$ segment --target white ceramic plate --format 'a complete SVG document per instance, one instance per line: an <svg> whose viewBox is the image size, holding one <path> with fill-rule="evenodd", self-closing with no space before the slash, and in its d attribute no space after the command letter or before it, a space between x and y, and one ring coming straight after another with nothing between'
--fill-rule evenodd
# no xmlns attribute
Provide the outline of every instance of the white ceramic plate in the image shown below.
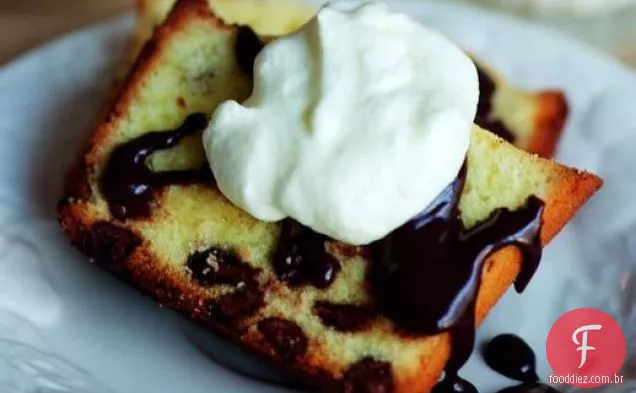
<svg viewBox="0 0 636 393"><path fill-rule="evenodd" d="M92 121L103 99L112 72L133 22L128 17L73 34L25 56L0 70L0 393L105 392L201 393L214 392L274 392L287 391L262 380L282 380L266 367L169 313L88 263L59 231L55 219L55 204L60 194L62 177L91 131ZM542 267L524 295L508 294L488 319L477 340L481 341L501 332L518 332L536 348L541 376L545 377L549 371L543 348L548 329L559 314L579 306L599 307L613 314L626 326L632 315L630 261L634 243L628 233L636 217L633 165L629 165L636 138L636 79L631 73L612 61L580 45L534 25L466 7L449 4L394 0L391 4L438 27L522 86L529 88L557 87L566 90L574 110L559 156L565 162L596 171L606 177L607 185L594 201L546 251ZM486 393L510 383L486 369L477 354L462 373ZM630 344L634 342L632 332L626 329Z"/></svg>

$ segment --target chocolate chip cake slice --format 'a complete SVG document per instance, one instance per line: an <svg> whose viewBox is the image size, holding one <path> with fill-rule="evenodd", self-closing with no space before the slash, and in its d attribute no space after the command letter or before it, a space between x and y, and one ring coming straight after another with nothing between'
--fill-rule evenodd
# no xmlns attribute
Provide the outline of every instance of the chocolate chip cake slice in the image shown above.
<svg viewBox="0 0 636 393"><path fill-rule="evenodd" d="M526 91L519 89L508 82L492 68L478 60L481 94L476 124L514 143L518 147L541 156L550 157L554 155L568 116L568 104L564 93L558 90ZM285 34L295 30L313 16L316 8L300 0L209 0L208 4L220 18L227 22L248 25L265 38ZM139 22L133 35L127 57L127 64L131 64L141 48L151 35L154 28L162 22L174 4L176 0L138 0ZM124 64L123 69L129 68Z"/></svg>
<svg viewBox="0 0 636 393"><path fill-rule="evenodd" d="M536 268L541 248L550 241L602 184L600 178L529 154L475 125L465 165L458 177L426 211L382 241L356 248L327 238L288 220L280 223L259 222L232 204L219 192L207 167L200 134L218 104L228 99L243 100L251 93L251 66L260 44L250 29L226 24L212 13L204 0L180 0L143 48L105 120L94 132L86 153L67 178L64 196L59 205L59 223L76 247L98 265L157 300L162 306L179 312L324 391L355 393L376 392L430 392L445 368L447 385L463 382L456 373L471 352L475 328L513 282L522 291ZM429 269L421 282L408 281L408 270L387 269L384 259L402 260L405 267ZM461 308L438 310L443 299L456 297ZM428 263L428 251L434 256L445 263ZM412 313L423 307L431 313Z"/></svg>

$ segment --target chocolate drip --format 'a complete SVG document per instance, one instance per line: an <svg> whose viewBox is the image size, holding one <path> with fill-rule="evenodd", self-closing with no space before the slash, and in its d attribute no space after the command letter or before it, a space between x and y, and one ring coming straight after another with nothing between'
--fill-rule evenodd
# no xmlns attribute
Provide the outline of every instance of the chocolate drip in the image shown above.
<svg viewBox="0 0 636 393"><path fill-rule="evenodd" d="M546 384L540 382L536 372L536 360L534 352L531 348L524 340L517 336L512 334L503 334L494 338L486 345L483 355L485 361L488 366L495 371L509 378L522 382L521 384L505 388L498 393L559 393L556 389Z"/></svg>
<svg viewBox="0 0 636 393"><path fill-rule="evenodd" d="M281 280L285 281L294 286L302 285L307 283L322 289L327 288L334 280L341 267L338 261L326 251L325 242L329 240L326 236L317 233L290 220L285 220L281 227L281 231L273 261L275 271Z"/></svg>
<svg viewBox="0 0 636 393"><path fill-rule="evenodd" d="M492 339L485 348L483 355L485 361L488 366L495 371L509 378L526 383L533 383L539 380L536 371L536 362L535 355L531 348L518 336L511 334L502 334Z"/></svg>
<svg viewBox="0 0 636 393"><path fill-rule="evenodd" d="M494 82L487 73L478 67L477 67L480 89L480 94L475 122L479 126L492 132L512 143L515 139L514 135L511 132L500 120L493 119L492 110L492 102L496 87Z"/></svg>
<svg viewBox="0 0 636 393"><path fill-rule="evenodd" d="M150 213L150 205L155 189L174 184L188 185L188 184L213 182L213 176L207 164L198 169L180 170L174 170L159 172L153 172L146 164L146 160L153 152L173 147L184 137L202 130L207 125L207 118L204 114L198 113L189 116L180 127L172 131L160 131L150 132L123 144L117 147L112 153L101 179L101 190L107 201L112 215L117 219L123 220L129 218L149 217Z"/></svg>
<svg viewBox="0 0 636 393"><path fill-rule="evenodd" d="M466 285L468 291L475 291L476 283L469 269L473 264L459 259L452 253L458 244L457 234L461 231L462 227L457 208L465 179L465 169L462 169L456 180L443 191L433 203L422 213L378 242L371 245L374 261L372 283L379 301L382 311L400 327L408 331L426 334L434 334L454 326L469 306L466 302L471 296L460 296L459 291Z"/></svg>
<svg viewBox="0 0 636 393"><path fill-rule="evenodd" d="M449 328L451 343L451 353L446 365L444 377L441 382L437 384L434 390L437 393L477 393L478 391L473 384L459 376L459 371L463 366L471 355L474 345L475 337L474 314L476 298L468 301L466 311L457 322L457 324Z"/></svg>
<svg viewBox="0 0 636 393"><path fill-rule="evenodd" d="M481 283L481 275L484 264L492 253L505 246L514 245L521 250L524 263L515 285L517 291L523 291L537 268L541 254L540 233L543 202L535 197L528 198L526 205L514 211L499 209L486 220L470 230L463 229L458 207L466 172L464 167L457 177L425 211L384 239L372 245L374 260L373 284L382 311L401 328L413 333L424 334L434 334L446 331L451 333L451 355L446 367L445 379L437 388L437 392L460 391L471 391L469 384L458 377L458 372L470 355L474 346L476 297Z"/></svg>
<svg viewBox="0 0 636 393"><path fill-rule="evenodd" d="M465 181L466 171L465 165L456 178L425 211L383 239L369 246L373 261L371 279L380 310L406 332L416 334L435 334L449 331L451 338L451 354L446 366L444 379L435 387L436 393L477 391L473 385L459 377L458 372L468 359L474 347L476 298L480 287L483 267L489 256L501 248L512 245L521 251L523 263L515 283L516 290L522 293L537 269L541 255L540 233L544 203L534 195L528 198L525 205L516 210L498 209L486 220L470 229L464 229L458 206ZM320 288L329 287L340 267L338 261L326 252L325 245L326 237L288 219L283 223L274 259L274 267L279 277L293 285L309 283Z"/></svg>

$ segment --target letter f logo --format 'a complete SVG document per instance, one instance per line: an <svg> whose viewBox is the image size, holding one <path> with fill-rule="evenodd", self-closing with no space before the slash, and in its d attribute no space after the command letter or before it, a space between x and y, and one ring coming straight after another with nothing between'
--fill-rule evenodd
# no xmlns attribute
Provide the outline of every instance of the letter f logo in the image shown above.
<svg viewBox="0 0 636 393"><path fill-rule="evenodd" d="M574 376L572 383L566 382L577 388L592 388L601 386L612 380L620 371L625 361L627 348L625 336L618 322L610 315L600 310L592 308L580 308L569 311L556 320L549 332L546 342L546 353L547 359L556 377L556 382L561 382L562 378ZM592 374L599 379L591 378Z"/></svg>
<svg viewBox="0 0 636 393"><path fill-rule="evenodd" d="M586 362L586 356L588 351L595 350L596 348L588 345L588 331L593 330L597 330L597 331L602 329L602 325L585 325L575 330L572 336L572 339L575 344L580 345L576 350L581 352L581 360L580 364L578 368L580 369ZM577 337L578 334L582 332L582 339L580 343Z"/></svg>

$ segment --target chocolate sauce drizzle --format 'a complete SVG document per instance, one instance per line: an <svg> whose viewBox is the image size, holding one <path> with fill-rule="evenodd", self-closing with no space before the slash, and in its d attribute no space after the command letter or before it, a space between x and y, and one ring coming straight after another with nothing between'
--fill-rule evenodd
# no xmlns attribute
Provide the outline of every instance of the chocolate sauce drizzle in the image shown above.
<svg viewBox="0 0 636 393"><path fill-rule="evenodd" d="M510 142L514 142L515 138L508 128L504 125L502 121L494 119L492 115L492 102L496 87L495 83L489 75L483 70L477 67L478 76L479 80L480 94L475 122L479 126L494 133Z"/></svg>
<svg viewBox="0 0 636 393"><path fill-rule="evenodd" d="M458 206L467 171L463 168L458 176L424 212L371 247L375 262L373 267L372 282L381 310L401 328L410 333L427 334L446 332L451 333L451 354L446 366L444 380L435 388L436 393L477 391L473 386L459 377L458 372L470 355L474 346L476 297L481 283L481 275L484 264L492 253L505 246L514 245L521 250L524 262L514 286L518 292L523 291L536 270L541 256L540 231L543 202L535 197L530 197L524 206L514 211L499 209L486 220L472 229L467 230L463 228Z"/></svg>
<svg viewBox="0 0 636 393"><path fill-rule="evenodd" d="M197 183L210 183L214 181L211 171L206 163L201 168L195 169L154 172L147 166L146 161L149 156L156 151L166 149L174 146L185 136L201 131L207 124L207 117L200 112L189 116L179 128L171 131L153 131L136 138L117 147L112 153L102 176L100 186L114 218L121 220L148 217L151 211L151 204L155 190L173 184L187 185Z"/></svg>
<svg viewBox="0 0 636 393"><path fill-rule="evenodd" d="M511 379L521 382L521 384L503 389L498 393L558 393L558 391L549 385L540 382L536 372L536 361L534 352L526 342L518 336L511 334L502 334L491 340L485 347L483 355L485 361L488 366L495 371Z"/></svg>
<svg viewBox="0 0 636 393"><path fill-rule="evenodd" d="M542 252L539 234L544 203L534 195L528 198L525 205L515 210L498 209L487 219L470 229L464 229L458 205L466 177L465 165L453 183L449 185L427 209L385 238L369 246L372 258L371 283L380 310L407 334L435 334L448 331L451 336L451 353L445 369L444 379L433 389L436 393L459 392L478 392L473 385L458 376L458 372L468 359L474 347L476 297L479 291L483 267L491 254L504 247L514 245L521 251L523 262L515 283L516 291L523 292L537 269ZM274 268L279 277L293 285L311 284L319 288L326 288L331 284L340 268L338 261L326 252L325 243L330 239L288 219L283 223L274 259Z"/></svg>

